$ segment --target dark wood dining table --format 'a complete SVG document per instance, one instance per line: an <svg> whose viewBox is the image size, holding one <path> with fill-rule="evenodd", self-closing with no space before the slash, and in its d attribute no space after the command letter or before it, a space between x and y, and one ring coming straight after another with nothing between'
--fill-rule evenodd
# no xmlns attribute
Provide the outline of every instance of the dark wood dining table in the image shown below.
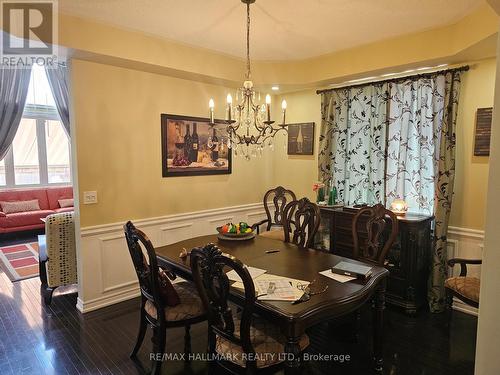
<svg viewBox="0 0 500 375"><path fill-rule="evenodd" d="M388 272L384 267L373 266L371 277L367 280L355 280L342 283L319 274L344 260L355 263L366 264L318 250L300 248L293 244L258 236L253 239L245 241L231 241L218 239L217 235L206 235L155 248L159 266L168 266L179 276L188 280L192 279L189 257L183 258L179 256L184 247L189 252L192 248L204 246L209 243L214 243L224 252L236 257L246 265L263 269L272 274L311 282L316 279L315 284L323 286L328 285L328 289L323 293L311 296L309 301L293 305L286 301L256 301L256 313L261 316L277 324L286 338L285 352L292 355L286 357L286 373L295 373L300 364L299 340L307 328L324 321L330 320L353 312L362 307L368 300L373 299L373 349L375 370L382 371L383 363L383 312L385 305L385 289ZM236 304L243 303L244 297L240 289L231 288L231 297ZM277 252L265 253L270 250L280 250Z"/></svg>

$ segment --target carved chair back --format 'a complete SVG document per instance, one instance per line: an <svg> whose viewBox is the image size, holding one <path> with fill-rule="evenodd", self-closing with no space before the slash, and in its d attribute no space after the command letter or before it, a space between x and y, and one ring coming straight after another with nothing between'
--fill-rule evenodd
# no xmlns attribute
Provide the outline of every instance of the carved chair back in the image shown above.
<svg viewBox="0 0 500 375"><path fill-rule="evenodd" d="M124 226L124 231L130 255L139 281L143 304L148 300L152 302L158 310L158 315L160 318L164 317L164 308L162 300L160 297L160 289L158 273L158 265L155 251L151 242L145 234L134 226L132 222L128 221ZM147 258L143 252L143 248L146 250Z"/></svg>
<svg viewBox="0 0 500 375"><path fill-rule="evenodd" d="M267 217L267 232L274 226L283 226L284 210L287 204L291 201L296 200L296 196L293 191L286 189L281 186L279 186L266 192L263 201L265 210Z"/></svg>
<svg viewBox="0 0 500 375"><path fill-rule="evenodd" d="M306 198L302 198L299 200L295 200L287 204L284 211L284 226L285 242L291 242L301 247L308 248L313 247L314 242L314 238L318 230L320 223L320 211L317 205L311 202Z"/></svg>
<svg viewBox="0 0 500 375"><path fill-rule="evenodd" d="M250 331L254 306L256 298L254 283L246 267L237 258L223 253L215 244L207 244L205 247L191 249L190 261L193 277L201 298L208 313L209 331L209 353L215 353L216 336L222 337L231 342L242 347L245 353L250 354L247 358L253 358L254 361L247 360L246 369L256 369L255 351L251 342ZM235 333L235 313L228 302L230 286L229 280L226 274L227 270L234 270L241 279L244 286L245 303L241 310L240 331Z"/></svg>
<svg viewBox="0 0 500 375"><path fill-rule="evenodd" d="M354 258L361 261L366 261L383 266L388 252L392 246L398 234L398 220L396 215L391 211L387 209L380 203L370 207L365 207L359 210L352 221L352 232L354 248ZM361 241L360 231L365 233L366 240ZM386 229L389 229L388 235Z"/></svg>

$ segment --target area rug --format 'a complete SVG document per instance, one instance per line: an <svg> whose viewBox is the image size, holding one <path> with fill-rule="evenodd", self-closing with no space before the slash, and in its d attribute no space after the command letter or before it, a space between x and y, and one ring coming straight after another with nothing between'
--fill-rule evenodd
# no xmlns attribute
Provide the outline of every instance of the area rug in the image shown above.
<svg viewBox="0 0 500 375"><path fill-rule="evenodd" d="M0 262L3 269L12 282L30 278L38 276L39 272L38 259L38 243L36 242L0 247Z"/></svg>

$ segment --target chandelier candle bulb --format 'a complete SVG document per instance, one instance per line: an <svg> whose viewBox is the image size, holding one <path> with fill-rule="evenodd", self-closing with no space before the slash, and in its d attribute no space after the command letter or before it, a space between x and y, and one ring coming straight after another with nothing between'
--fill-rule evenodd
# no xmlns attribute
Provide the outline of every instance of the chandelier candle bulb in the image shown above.
<svg viewBox="0 0 500 375"><path fill-rule="evenodd" d="M282 105L283 121L283 125L285 124L285 120L286 114L287 103L286 100L284 100L282 101Z"/></svg>
<svg viewBox="0 0 500 375"><path fill-rule="evenodd" d="M227 97L227 114L226 119L229 121L233 120L232 119L232 98L231 94L228 94Z"/></svg>
<svg viewBox="0 0 500 375"><path fill-rule="evenodd" d="M214 124L214 109L215 103L214 105L214 100L211 98L209 101L210 117L210 123L213 124Z"/></svg>
<svg viewBox="0 0 500 375"><path fill-rule="evenodd" d="M268 94L267 94L265 99L266 103L267 117L267 121L269 122L271 121L270 108L271 100L271 96Z"/></svg>

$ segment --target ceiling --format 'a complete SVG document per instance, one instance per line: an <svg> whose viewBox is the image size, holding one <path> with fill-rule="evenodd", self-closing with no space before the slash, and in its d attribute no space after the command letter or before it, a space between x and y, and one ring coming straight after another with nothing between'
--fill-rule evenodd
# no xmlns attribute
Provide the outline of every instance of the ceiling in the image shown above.
<svg viewBox="0 0 500 375"><path fill-rule="evenodd" d="M258 0L251 7L252 24L251 39L251 58L258 60L294 60L310 58L380 40L451 24L475 10L485 0ZM245 5L238 0L59 0L59 7L61 12L165 38L186 44L240 57L245 57Z"/></svg>

